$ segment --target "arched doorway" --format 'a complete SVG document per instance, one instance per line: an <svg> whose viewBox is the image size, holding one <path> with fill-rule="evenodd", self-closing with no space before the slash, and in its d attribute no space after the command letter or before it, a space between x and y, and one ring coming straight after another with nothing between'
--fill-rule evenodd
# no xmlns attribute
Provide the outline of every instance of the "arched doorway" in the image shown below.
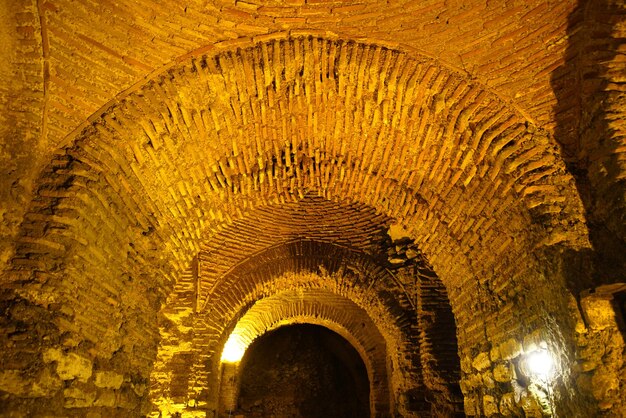
<svg viewBox="0 0 626 418"><path fill-rule="evenodd" d="M366 368L356 349L346 340L332 331L322 326L307 324L298 324L281 327L262 336L251 344L241 364L240 387L236 413L249 417L282 416L307 417L364 417L370 415L369 400L369 383Z"/></svg>

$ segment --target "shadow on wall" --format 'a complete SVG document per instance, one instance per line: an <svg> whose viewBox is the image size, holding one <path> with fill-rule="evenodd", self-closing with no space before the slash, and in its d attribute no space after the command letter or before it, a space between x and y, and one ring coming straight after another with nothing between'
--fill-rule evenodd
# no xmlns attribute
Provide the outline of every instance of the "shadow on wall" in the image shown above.
<svg viewBox="0 0 626 418"><path fill-rule="evenodd" d="M552 260L560 260L557 274L562 274L578 301L578 307L582 314L572 333L577 355L574 370L576 385L587 402L602 411L619 413L624 408L624 343L617 322L620 306L611 307L612 295L597 295L600 288L618 286L626 275L626 125L621 122L626 111L626 97L624 93L624 60L620 58L620 48L626 41L626 6L623 2L607 0L580 0L568 19L568 42L563 64L554 71L551 78L552 87L557 99L555 137L560 146L569 171L574 177L585 211L592 248L579 251L569 249L562 254L553 254Z"/></svg>
<svg viewBox="0 0 626 418"><path fill-rule="evenodd" d="M626 7L622 4L608 0L579 0L578 5L568 18L568 43L564 58L566 62L556 69L551 76L551 83L557 99L555 114L556 121L555 138L562 148L562 154L569 170L573 175L585 210L593 250L566 255L564 262L566 279L574 294L579 294L582 290L603 284L613 283L623 278L626 271L626 214L626 175L625 144L626 125L620 127L617 121L623 117L626 101L620 90L620 80L623 76L624 64L616 59L619 47L626 41L618 32L620 23L626 15Z"/></svg>

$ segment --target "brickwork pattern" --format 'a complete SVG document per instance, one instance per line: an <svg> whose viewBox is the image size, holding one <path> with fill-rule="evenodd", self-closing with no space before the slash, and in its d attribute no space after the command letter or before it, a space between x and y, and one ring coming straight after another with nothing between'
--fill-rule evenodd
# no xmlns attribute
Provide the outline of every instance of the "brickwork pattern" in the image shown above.
<svg viewBox="0 0 626 418"><path fill-rule="evenodd" d="M232 327L254 301L264 297L269 298L282 289L298 289L304 293L308 287L326 289L330 292L352 300L368 312L375 324L373 328L360 329L362 321L358 322L359 328L349 327L359 335L365 330L371 339L380 327L395 349L391 349L388 354L394 362L396 371L405 370L412 376L396 377L396 392L399 385L407 387L408 380L414 385L421 381L419 363L413 363L412 343L408 339L413 331L409 326L416 321L409 312L398 308L392 294L381 301L378 295L384 280L376 278L387 274L377 264L366 260L362 261L343 250L319 244L303 242L290 244L269 250L251 258L223 278L211 297L211 302L199 316L187 337L187 341L194 341L190 352L197 353L196 365L192 371L185 371L190 386L176 392L189 396L212 387L219 369L219 355ZM386 373L386 367L376 368L375 374ZM310 272L302 277L292 272ZM386 364L386 356L376 362ZM163 389L168 390L169 383L165 380ZM316 311L316 315L323 317L323 311ZM400 356L399 349L407 359L395 357ZM326 279L316 278L321 272ZM388 278L386 287L393 287ZM161 394L157 393L152 397L158 399ZM390 319L388 311L395 312ZM325 298L319 298L318 304L323 302ZM341 314L349 316L349 310ZM346 327L345 322L336 321ZM383 348L381 353L388 353ZM175 301L172 306L179 304Z"/></svg>
<svg viewBox="0 0 626 418"><path fill-rule="evenodd" d="M45 22L51 60L49 123L52 137L61 140L75 127L122 90L164 64L197 49L242 38L258 38L280 31L320 30L337 34L345 39L364 39L406 45L458 68L497 90L509 101L516 101L535 120L549 123L555 98L549 86L549 72L562 63L564 46L565 25L554 25L555 21L564 21L575 5L574 1L553 3L537 1L511 6L503 1L490 4L432 1L428 3L404 0L385 5L372 1L357 3L342 1L297 2L235 2L216 0L208 2L189 2L172 6L146 1L141 3L125 0L114 4L89 2L78 4L70 0L45 1L40 14ZM519 62L511 50L531 58L524 63Z"/></svg>
<svg viewBox="0 0 626 418"><path fill-rule="evenodd" d="M305 36L270 40L242 49L231 49L216 55L195 57L151 81L104 112L82 131L78 140L57 157L46 171L29 214L13 261L18 277L32 272L20 291L40 305L59 298L72 307L86 306L93 295L104 295L99 324L117 316L121 334L154 328L149 308L138 306L129 292L119 293L130 280L138 295L149 289L156 307L199 251L202 238L262 205L301 201L308 192L348 205L359 202L405 225L448 288L460 332L458 341L467 347L486 336L471 312L496 311L490 297L472 298L476 284L469 278L477 276L501 295L514 294L524 272L513 268L524 258L532 275L532 248L542 241L547 244L567 240L573 246L585 245L579 203L572 190L572 182L549 139L506 103L477 85L427 59L414 59L405 53L378 46ZM91 321L74 308L66 314L73 322L61 324L95 344L98 355L109 356L122 344L105 328L96 333ZM492 329L505 336L517 330L501 321L515 322L515 315L499 313ZM135 351L150 353L157 339L143 334ZM58 264L58 282L35 272ZM143 380L150 365L149 356L140 362ZM154 274L144 268L150 256ZM94 283L84 278L107 276Z"/></svg>
<svg viewBox="0 0 626 418"><path fill-rule="evenodd" d="M573 356L573 321L567 312L569 291L577 291L586 273L598 282L619 280L624 271L624 152L622 60L623 1L491 2L398 1L394 2L288 1L256 2L194 1L174 5L126 0L114 2L39 0L0 5L5 49L13 51L0 70L0 119L2 123L1 244L3 332L0 383L6 408L20 412L63 410L66 416L82 416L85 407L102 416L142 415L149 410L146 390L155 357L171 363L176 370L197 370L205 388L214 370L200 371L191 356L167 349L186 338L196 310L223 315L207 322L219 338L211 343L215 353L234 320L259 294L237 273L250 256L312 233L309 242L338 243L348 260L357 249L392 288L386 301L404 313L414 308L450 325L449 313L419 302L446 291L457 328L465 411L469 415L535 413L536 404L519 405L512 398L514 378L501 370L519 362L527 344L522 335L550 336L563 358L554 402L567 414L580 388L566 369ZM390 269L371 242L381 225L400 224L441 280L441 286L417 281L409 291L404 286L417 276ZM437 335L418 335L434 327L427 316L395 318L399 329L407 329L404 349L420 357L414 383L422 383ZM550 275L569 252L584 258L591 252L593 272ZM178 318L174 329L157 328L157 313L173 290L182 303L160 313ZM174 376L174 392L197 387L181 374ZM233 300L225 284L239 286L240 300ZM329 272L337 264L321 262Z"/></svg>
<svg viewBox="0 0 626 418"><path fill-rule="evenodd" d="M307 290L299 292L278 293L274 296L260 300L238 321L233 333L240 335L247 345L265 333L284 325L299 323L306 323L324 326L336 332L348 341L356 348L367 368L372 388L371 393L371 411L374 416L390 410L390 380L387 375L390 369L387 364L387 352L385 340L366 312L349 300L324 291L314 290Z"/></svg>
<svg viewBox="0 0 626 418"><path fill-rule="evenodd" d="M32 183L43 160L43 155L48 154L45 100L47 93L43 55L47 54L48 50L43 38L38 6L38 2L34 1L6 2L0 7L0 49L0 54L3 58L0 67L0 76L3 81L0 85L0 172L0 236L0 268L4 268L12 256L11 243L18 230L32 191Z"/></svg>

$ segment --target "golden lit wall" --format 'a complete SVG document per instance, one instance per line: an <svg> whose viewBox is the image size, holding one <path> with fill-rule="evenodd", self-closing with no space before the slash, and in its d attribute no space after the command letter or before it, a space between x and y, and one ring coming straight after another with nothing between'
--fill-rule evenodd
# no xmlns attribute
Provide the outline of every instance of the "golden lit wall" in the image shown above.
<svg viewBox="0 0 626 418"><path fill-rule="evenodd" d="M0 65L0 156L2 315L4 358L0 359L0 411L36 415L50 410L63 416L133 416L181 413L207 417L220 410L221 352L233 329L250 341L281 324L308 321L337 331L354 345L368 368L372 412L407 416L586 415L624 408L623 333L619 329L621 283L626 282L623 56L624 5L619 2L532 1L518 2L441 1L349 2L319 0L166 2L7 1L0 8L3 61ZM524 374L524 356L545 345L556 358L554 381L538 384ZM603 297L588 297L603 284ZM594 355L603 349L613 353L604 359Z"/></svg>

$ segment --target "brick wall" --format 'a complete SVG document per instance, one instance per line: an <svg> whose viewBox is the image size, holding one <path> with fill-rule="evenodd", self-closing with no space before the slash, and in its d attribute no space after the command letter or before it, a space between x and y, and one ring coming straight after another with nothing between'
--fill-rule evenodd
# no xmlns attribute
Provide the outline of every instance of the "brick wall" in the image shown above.
<svg viewBox="0 0 626 418"><path fill-rule="evenodd" d="M624 7L618 2L446 2L398 1L394 3L317 1L155 3L128 1L94 3L44 0L1 5L3 62L0 68L1 179L3 346L1 385L4 408L36 414L50 409L81 417L86 409L103 416L143 414L150 409L146 387L150 378L169 380L168 370L152 367L156 358L187 371L192 360L176 344L198 344L188 329L196 312L223 312L231 322L255 297L234 301L228 287L238 285L238 264L295 238L357 249L383 279L388 311L423 312L398 321L411 337L406 350L429 364L429 345L438 337L416 335L437 323L456 324L465 412L476 415L535 413L544 406L530 395L517 396L519 380L513 373L524 355L545 339L558 354L559 376L550 399L556 411L594 410L591 402L574 377L576 334L574 298L591 283L622 281L624 274L622 88L621 32ZM397 223L442 283L419 282L417 296L404 288L414 275L384 273L390 260L380 247L380 230ZM445 287L453 316L422 303L427 295L436 299ZM190 381L180 378L168 396L182 397ZM293 270L297 252L280 259ZM233 322L214 324L220 336ZM327 261L320 263L330 272L339 264ZM181 304L166 304L168 295ZM219 350L219 338L209 349Z"/></svg>

